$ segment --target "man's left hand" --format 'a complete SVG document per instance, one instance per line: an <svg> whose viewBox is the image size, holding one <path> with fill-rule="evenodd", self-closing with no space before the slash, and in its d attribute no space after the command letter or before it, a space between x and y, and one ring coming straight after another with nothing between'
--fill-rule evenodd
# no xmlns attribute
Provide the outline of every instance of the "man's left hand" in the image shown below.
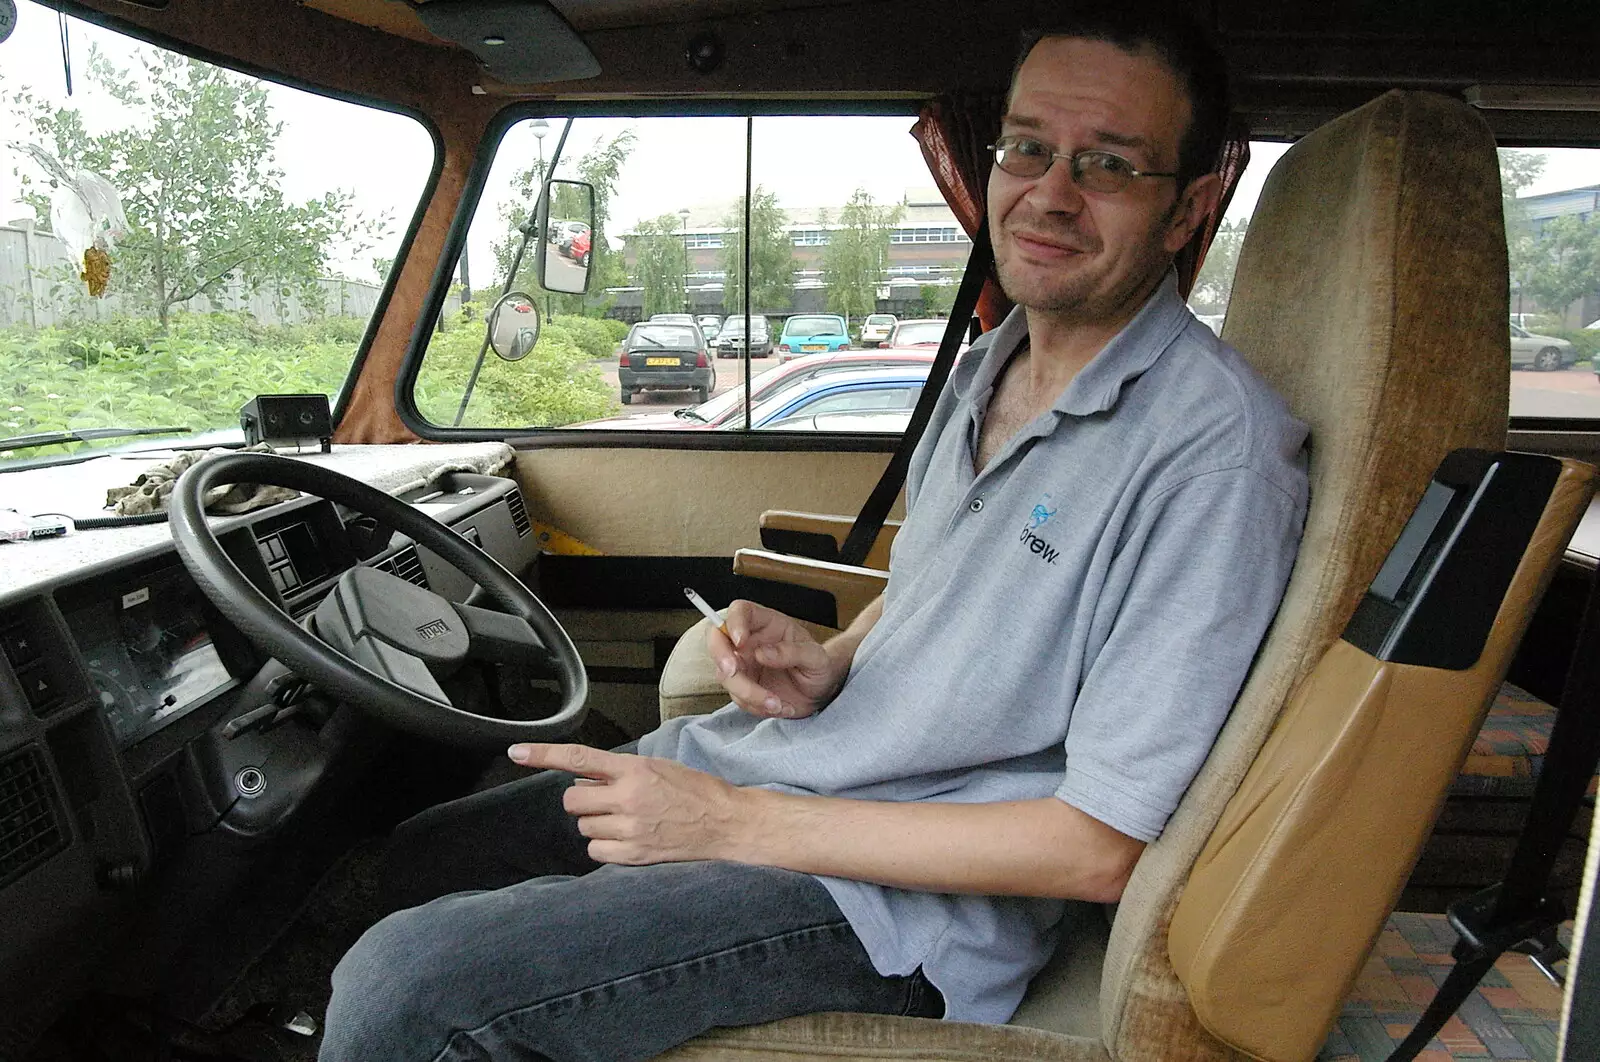
<svg viewBox="0 0 1600 1062"><path fill-rule="evenodd" d="M636 865L695 860L730 859L746 808L744 791L719 778L666 759L604 751L583 745L530 743L511 746L507 755L523 766L562 770L579 776L579 781L563 794L564 810L577 817L579 831L590 839L588 854L598 862Z"/></svg>

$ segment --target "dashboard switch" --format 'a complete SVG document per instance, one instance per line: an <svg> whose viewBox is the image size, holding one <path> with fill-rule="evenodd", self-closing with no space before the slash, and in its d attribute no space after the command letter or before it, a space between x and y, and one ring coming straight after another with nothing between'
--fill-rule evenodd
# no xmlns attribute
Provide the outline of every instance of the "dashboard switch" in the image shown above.
<svg viewBox="0 0 1600 1062"><path fill-rule="evenodd" d="M41 653L36 644L35 637L19 625L0 631L0 649L15 668L19 669L39 658Z"/></svg>
<svg viewBox="0 0 1600 1062"><path fill-rule="evenodd" d="M17 679L22 686L29 702L36 714L43 715L54 705L58 698L57 682L41 664L18 671Z"/></svg>

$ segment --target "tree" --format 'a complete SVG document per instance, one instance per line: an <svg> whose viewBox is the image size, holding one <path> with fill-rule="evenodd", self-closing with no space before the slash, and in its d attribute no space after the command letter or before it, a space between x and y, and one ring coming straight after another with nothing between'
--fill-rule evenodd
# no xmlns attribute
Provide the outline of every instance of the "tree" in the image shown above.
<svg viewBox="0 0 1600 1062"><path fill-rule="evenodd" d="M281 188L284 173L272 160L282 125L272 119L266 90L260 82L168 51L140 52L140 75L115 67L102 53L91 49L86 79L121 104L132 120L126 127L92 136L76 108L54 108L24 89L13 100L27 113L35 140L70 168L88 169L107 178L120 194L130 230L115 250L112 284L155 315L165 331L173 307L199 295L216 295L235 278L251 291L269 287L280 299L293 293L316 299L316 279L325 269L330 247L338 240L353 242L353 254L387 226L387 218L364 219L351 209L352 193L336 191L300 204L288 202ZM31 181L28 196L43 219L48 216L48 197Z"/></svg>
<svg viewBox="0 0 1600 1062"><path fill-rule="evenodd" d="M1216 314L1225 313L1231 297L1231 288L1243 242L1247 231L1249 218L1240 218L1235 223L1223 222L1215 233L1191 292L1189 301L1198 313Z"/></svg>
<svg viewBox="0 0 1600 1062"><path fill-rule="evenodd" d="M822 268L829 309L850 319L872 312L876 306L876 290L880 283L893 229L904 214L901 205L879 207L866 189L857 189L839 213L823 255ZM822 227L829 228L825 213L818 218Z"/></svg>
<svg viewBox="0 0 1600 1062"><path fill-rule="evenodd" d="M637 143L636 133L628 127L608 141L598 137L576 164L576 178L594 187L594 226L591 233L590 292L621 286L626 283L626 270L621 256L611 249L605 235L610 219L610 210L622 169ZM515 197L500 209L508 236L493 245L499 278L506 278L522 238L521 228L532 214L543 184L545 165L535 158L524 169L514 172L511 183ZM581 220L588 204L579 205L572 190L558 188L549 217ZM531 291L537 286L534 253L537 246L532 240L512 287ZM557 312L583 313L592 297L556 294L551 298Z"/></svg>
<svg viewBox="0 0 1600 1062"><path fill-rule="evenodd" d="M792 239L787 231L787 214L778 206L776 193L768 192L758 185L753 191L750 212L750 291L752 308L756 310L776 310L788 308L792 302L794 262ZM722 223L730 231L722 248L721 262L724 273L724 306L730 314L742 312L744 295L744 199L742 195Z"/></svg>
<svg viewBox="0 0 1600 1062"><path fill-rule="evenodd" d="M643 312L646 316L666 312L683 312L685 307L685 277L688 265L682 234L682 222L676 213L667 213L652 219L642 220L634 228L633 241L635 249L635 281L643 290Z"/></svg>
<svg viewBox="0 0 1600 1062"><path fill-rule="evenodd" d="M921 301L923 316L948 318L952 311L958 287L955 283L948 284L924 284L919 286L919 297Z"/></svg>
<svg viewBox="0 0 1600 1062"><path fill-rule="evenodd" d="M1523 205L1517 202L1518 194L1541 176L1548 158L1542 153L1508 149L1498 151L1504 222L1507 244L1508 266L1511 288L1517 300L1517 310L1521 312L1521 301L1532 279L1532 271L1539 261L1534 235Z"/></svg>
<svg viewBox="0 0 1600 1062"><path fill-rule="evenodd" d="M1532 263L1526 270L1525 290L1544 308L1559 315L1572 303L1600 288L1600 215L1592 214L1586 217L1570 215L1549 219L1532 241Z"/></svg>

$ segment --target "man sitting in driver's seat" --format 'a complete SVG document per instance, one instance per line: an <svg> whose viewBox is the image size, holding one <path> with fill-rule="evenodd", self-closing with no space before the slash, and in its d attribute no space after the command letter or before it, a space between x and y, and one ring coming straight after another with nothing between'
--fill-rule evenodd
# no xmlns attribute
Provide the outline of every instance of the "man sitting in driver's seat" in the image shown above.
<svg viewBox="0 0 1600 1062"><path fill-rule="evenodd" d="M542 772L425 812L398 829L389 859L403 909L373 926L336 969L323 1059L645 1059L707 1030L823 1010L1006 1022L1054 948L1066 900L1115 901L1209 752L1287 584L1307 506L1303 426L1242 358L1187 311L1171 261L1217 206L1228 91L1220 57L1191 24L1092 14L1033 38L1015 72L988 187L988 214L1000 284L1019 307L957 365L914 455L886 593L842 633L820 645L794 620L749 602L734 602L706 645L733 703L710 715L673 719L624 752L569 745L514 745L511 759Z"/></svg>

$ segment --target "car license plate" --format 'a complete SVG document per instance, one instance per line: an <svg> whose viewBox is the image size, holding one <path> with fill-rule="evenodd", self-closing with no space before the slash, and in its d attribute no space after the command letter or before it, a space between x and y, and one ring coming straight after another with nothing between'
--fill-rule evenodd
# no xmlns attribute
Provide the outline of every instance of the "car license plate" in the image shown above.
<svg viewBox="0 0 1600 1062"><path fill-rule="evenodd" d="M824 351L828 348L824 345L802 345L800 349L804 352L813 352Z"/></svg>
<svg viewBox="0 0 1600 1062"><path fill-rule="evenodd" d="M646 357L645 362L646 366L678 366L680 363L680 359L673 357Z"/></svg>

